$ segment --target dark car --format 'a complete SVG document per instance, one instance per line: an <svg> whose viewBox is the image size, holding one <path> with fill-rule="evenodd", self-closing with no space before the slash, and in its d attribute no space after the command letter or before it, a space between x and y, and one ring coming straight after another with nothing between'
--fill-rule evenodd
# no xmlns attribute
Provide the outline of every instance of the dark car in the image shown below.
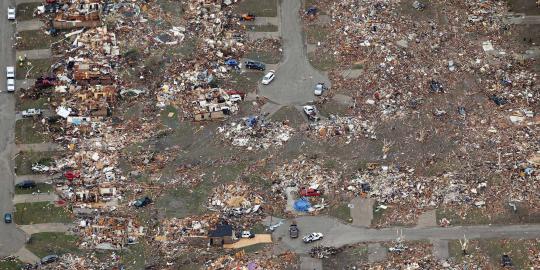
<svg viewBox="0 0 540 270"><path fill-rule="evenodd" d="M289 234L291 238L298 238L299 234L299 231L298 227L296 223L292 223L289 228Z"/></svg>
<svg viewBox="0 0 540 270"><path fill-rule="evenodd" d="M152 201L149 197L145 197L140 199L139 199L135 201L133 205L138 208L143 207L153 202Z"/></svg>
<svg viewBox="0 0 540 270"><path fill-rule="evenodd" d="M511 259L509 255L505 254L503 255L502 256L501 263L503 267L508 267L513 266L512 260Z"/></svg>
<svg viewBox="0 0 540 270"><path fill-rule="evenodd" d="M26 189L30 188L34 188L36 185L36 183L34 181L30 180L25 180L15 185L18 188Z"/></svg>
<svg viewBox="0 0 540 270"><path fill-rule="evenodd" d="M5 213L4 215L4 219L5 223L12 223L12 214L10 213Z"/></svg>
<svg viewBox="0 0 540 270"><path fill-rule="evenodd" d="M262 63L254 61L246 61L245 63L245 67L249 69L254 69L264 71L265 69L265 65Z"/></svg>
<svg viewBox="0 0 540 270"><path fill-rule="evenodd" d="M52 263L59 260L59 256L57 255L48 255L44 257L41 260L41 264L47 264Z"/></svg>

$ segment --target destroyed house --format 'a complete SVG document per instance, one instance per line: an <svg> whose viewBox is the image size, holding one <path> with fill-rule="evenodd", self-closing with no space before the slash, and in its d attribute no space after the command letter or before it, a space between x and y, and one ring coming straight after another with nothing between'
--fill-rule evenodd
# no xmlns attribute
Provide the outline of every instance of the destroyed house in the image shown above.
<svg viewBox="0 0 540 270"><path fill-rule="evenodd" d="M215 230L211 230L209 233L208 237L210 242L210 245L215 246L221 246L224 244L229 244L233 243L234 237L234 232L232 226L228 224L218 224Z"/></svg>

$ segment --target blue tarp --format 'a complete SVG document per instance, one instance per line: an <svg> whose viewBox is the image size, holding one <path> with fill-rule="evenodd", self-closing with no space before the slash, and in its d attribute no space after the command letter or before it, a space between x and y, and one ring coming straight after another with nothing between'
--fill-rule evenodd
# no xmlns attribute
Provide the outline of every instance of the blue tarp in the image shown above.
<svg viewBox="0 0 540 270"><path fill-rule="evenodd" d="M295 201L294 206L295 210L305 212L309 211L308 210L311 206L308 200L304 198L298 199L300 200Z"/></svg>
<svg viewBox="0 0 540 270"><path fill-rule="evenodd" d="M250 117L246 120L246 124L248 127L252 127L255 126L257 122L257 118L254 116L249 116Z"/></svg>
<svg viewBox="0 0 540 270"><path fill-rule="evenodd" d="M237 60L233 59L230 59L226 61L225 64L229 66L238 66L238 64L239 64Z"/></svg>

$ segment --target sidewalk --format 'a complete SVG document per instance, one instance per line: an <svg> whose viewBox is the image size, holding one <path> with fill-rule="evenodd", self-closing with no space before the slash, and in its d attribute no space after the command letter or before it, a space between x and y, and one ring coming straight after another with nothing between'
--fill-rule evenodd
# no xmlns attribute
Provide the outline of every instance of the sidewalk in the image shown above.
<svg viewBox="0 0 540 270"><path fill-rule="evenodd" d="M19 152L31 151L36 152L58 151L61 151L65 149L60 145L53 143L40 143L38 144L17 144L16 147L16 151Z"/></svg>
<svg viewBox="0 0 540 270"><path fill-rule="evenodd" d="M23 230L26 234L31 235L36 233L51 232L67 232L70 228L70 226L66 224L60 223L40 223L42 224L25 225L21 225L19 226L21 230Z"/></svg>
<svg viewBox="0 0 540 270"><path fill-rule="evenodd" d="M26 55L29 60L40 59L52 58L52 54L51 49L37 49L35 50L30 50L22 51L20 50L16 52L16 57L18 60L19 56L23 57Z"/></svg>
<svg viewBox="0 0 540 270"><path fill-rule="evenodd" d="M17 32L34 30L38 30L45 26L43 22L41 20L37 19L31 19L33 20L21 21L17 21L16 28L16 30Z"/></svg>
<svg viewBox="0 0 540 270"><path fill-rule="evenodd" d="M13 204L23 203L44 202L48 202L46 201L52 202L58 200L58 196L53 192L54 193L49 193L29 194L16 194L13 199Z"/></svg>

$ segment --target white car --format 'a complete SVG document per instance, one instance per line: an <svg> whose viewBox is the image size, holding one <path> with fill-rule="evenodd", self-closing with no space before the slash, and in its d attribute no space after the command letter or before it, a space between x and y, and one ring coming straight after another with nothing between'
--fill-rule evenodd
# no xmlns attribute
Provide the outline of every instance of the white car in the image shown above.
<svg viewBox="0 0 540 270"><path fill-rule="evenodd" d="M305 243L309 243L323 239L323 234L319 232L313 232L303 237L303 242Z"/></svg>
<svg viewBox="0 0 540 270"><path fill-rule="evenodd" d="M8 16L8 20L15 20L16 16L16 9L13 7L8 7L7 16Z"/></svg>
<svg viewBox="0 0 540 270"><path fill-rule="evenodd" d="M242 97L241 96L237 94L234 94L230 96L229 99L229 100L233 102L237 102L242 101Z"/></svg>
<svg viewBox="0 0 540 270"><path fill-rule="evenodd" d="M271 70L263 77L262 82L263 85L267 85L271 83L275 77L275 71L273 70Z"/></svg>
<svg viewBox="0 0 540 270"><path fill-rule="evenodd" d="M314 89L314 95L318 96L322 95L325 90L327 90L327 89L324 83L320 83L316 84L316 85Z"/></svg>
<svg viewBox="0 0 540 270"><path fill-rule="evenodd" d="M15 80L11 78L7 80L7 91L10 92L14 92L15 90Z"/></svg>
<svg viewBox="0 0 540 270"><path fill-rule="evenodd" d="M30 117L35 116L43 114L42 113L40 109L28 109L24 111L22 111L22 116L25 117Z"/></svg>
<svg viewBox="0 0 540 270"><path fill-rule="evenodd" d="M15 68L12 66L7 66L6 69L7 78L10 79L8 78L13 78L14 80L15 76Z"/></svg>
<svg viewBox="0 0 540 270"><path fill-rule="evenodd" d="M319 120L319 117L317 115L317 110L315 106L309 105L305 105L304 107L303 105L303 110L306 115L307 115L310 120L315 120L313 121Z"/></svg>
<svg viewBox="0 0 540 270"><path fill-rule="evenodd" d="M255 234L250 231L242 231L241 236L241 238L254 238L255 236Z"/></svg>

